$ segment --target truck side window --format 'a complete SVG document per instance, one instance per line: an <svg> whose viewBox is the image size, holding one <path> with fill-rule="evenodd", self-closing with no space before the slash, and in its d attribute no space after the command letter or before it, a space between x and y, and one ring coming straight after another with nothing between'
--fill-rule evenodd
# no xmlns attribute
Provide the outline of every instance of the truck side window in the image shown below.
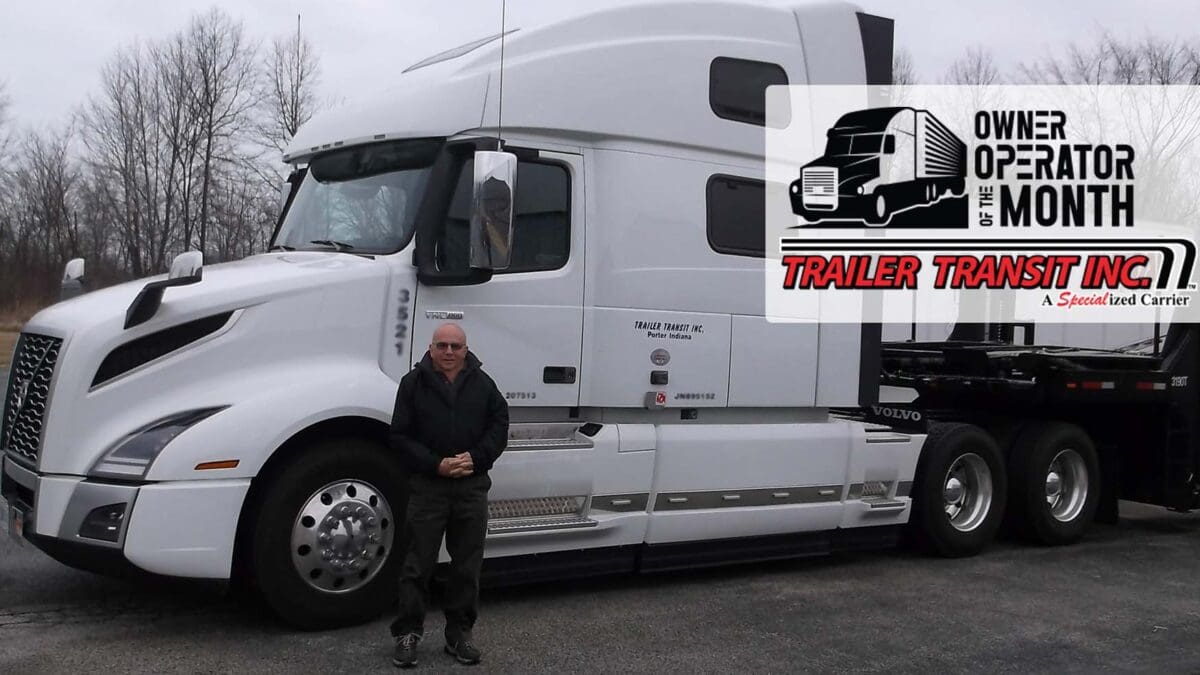
<svg viewBox="0 0 1200 675"><path fill-rule="evenodd" d="M497 274L554 270L566 265L570 249L570 182L568 170L560 164L526 161L519 161L518 166L512 255L510 267L504 270L496 270ZM444 271L465 271L469 264L469 227L471 196L473 180L473 162L469 159L464 163L448 212L444 234L437 247L438 268Z"/></svg>
<svg viewBox="0 0 1200 675"><path fill-rule="evenodd" d="M766 127L766 88L771 85L788 85L787 73L781 66L771 63L723 57L713 59L710 68L710 107L717 116L726 119ZM772 119L770 126L774 128L785 128L790 122L790 108L778 119Z"/></svg>
<svg viewBox="0 0 1200 675"><path fill-rule="evenodd" d="M707 235L710 247L719 253L755 257L765 257L765 186L764 181L720 174L711 176L707 185Z"/></svg>

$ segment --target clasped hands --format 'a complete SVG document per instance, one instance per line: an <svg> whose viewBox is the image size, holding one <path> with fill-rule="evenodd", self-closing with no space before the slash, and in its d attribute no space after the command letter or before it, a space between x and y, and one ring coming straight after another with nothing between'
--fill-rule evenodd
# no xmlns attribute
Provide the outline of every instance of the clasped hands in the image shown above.
<svg viewBox="0 0 1200 675"><path fill-rule="evenodd" d="M452 478L459 478L469 476L474 473L474 467L471 455L467 452L462 452L452 457L442 459L438 465L437 470L439 476Z"/></svg>

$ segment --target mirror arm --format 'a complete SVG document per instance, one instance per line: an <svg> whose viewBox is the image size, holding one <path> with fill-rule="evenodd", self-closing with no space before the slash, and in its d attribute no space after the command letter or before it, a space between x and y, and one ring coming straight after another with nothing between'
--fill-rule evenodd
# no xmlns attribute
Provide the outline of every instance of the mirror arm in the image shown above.
<svg viewBox="0 0 1200 675"><path fill-rule="evenodd" d="M148 283L141 289L127 310L124 328L127 329L145 322L154 317L161 305L163 291L167 288L194 284L202 281L203 271L203 255L197 251L189 251L176 256L173 262L167 279Z"/></svg>
<svg viewBox="0 0 1200 675"><path fill-rule="evenodd" d="M182 277L147 283L139 292L127 311L124 325L124 329L128 329L151 319L157 312L161 305L164 290L169 287L188 285L200 282L202 278L202 269L195 276L187 277Z"/></svg>

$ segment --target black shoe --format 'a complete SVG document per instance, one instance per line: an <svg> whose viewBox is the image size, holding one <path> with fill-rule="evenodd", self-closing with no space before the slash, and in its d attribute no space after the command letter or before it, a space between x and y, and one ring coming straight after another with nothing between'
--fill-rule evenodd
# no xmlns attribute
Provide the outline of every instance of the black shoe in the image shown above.
<svg viewBox="0 0 1200 675"><path fill-rule="evenodd" d="M419 644L421 636L415 633L409 633L395 637L395 647L392 661L394 666L402 668L408 668L416 666L418 662L417 657L417 645Z"/></svg>
<svg viewBox="0 0 1200 675"><path fill-rule="evenodd" d="M446 653L453 655L460 664L471 665L479 663L482 655L480 650L474 645L470 632L466 631L461 634L455 641L448 640L445 649Z"/></svg>

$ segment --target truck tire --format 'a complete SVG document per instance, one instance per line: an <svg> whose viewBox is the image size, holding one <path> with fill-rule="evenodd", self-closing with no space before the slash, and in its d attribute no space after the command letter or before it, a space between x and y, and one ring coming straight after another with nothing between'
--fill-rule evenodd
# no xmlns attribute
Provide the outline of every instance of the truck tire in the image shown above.
<svg viewBox="0 0 1200 675"><path fill-rule="evenodd" d="M1072 424L1057 422L1040 422L1026 428L1015 438L1009 460L1010 486L1010 520L1013 530L1023 538L1046 545L1064 545L1078 540L1093 519L1099 502L1100 485L1099 462L1094 445L1085 431Z"/></svg>
<svg viewBox="0 0 1200 675"><path fill-rule="evenodd" d="M890 217L890 204L885 196L882 192L875 195L874 199L870 199L870 204L866 210L865 219L868 224L875 225L881 225L887 222Z"/></svg>
<svg viewBox="0 0 1200 675"><path fill-rule="evenodd" d="M1001 455L994 440L986 431L974 425L962 423L942 423L934 425L924 444L918 464L913 488L912 527L917 540L929 551L945 557L961 557L975 555L990 543L1003 520L1007 494L1006 474Z"/></svg>
<svg viewBox="0 0 1200 675"><path fill-rule="evenodd" d="M286 622L304 629L321 629L361 623L377 617L395 601L398 591L398 572L402 556L404 512L407 500L406 476L379 444L359 437L316 441L267 484L253 521L251 561L255 584L269 607Z"/></svg>

